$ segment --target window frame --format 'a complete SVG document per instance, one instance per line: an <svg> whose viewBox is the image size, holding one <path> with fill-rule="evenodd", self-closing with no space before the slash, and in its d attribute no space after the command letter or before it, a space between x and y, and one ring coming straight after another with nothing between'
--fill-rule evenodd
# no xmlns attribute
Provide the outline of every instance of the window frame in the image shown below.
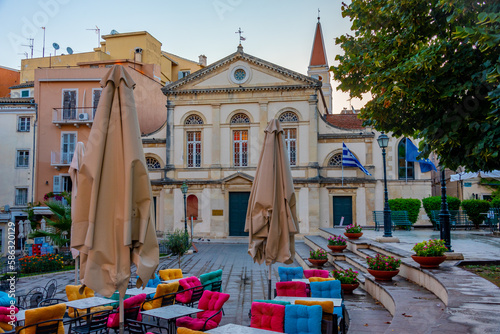
<svg viewBox="0 0 500 334"><path fill-rule="evenodd" d="M233 128L231 133L232 135L232 162L234 167L240 168L249 166L249 140L248 142L249 134L249 128ZM238 154L238 161L237 163L236 148L236 143L242 144L241 147L245 144L247 145L244 153L242 148ZM240 131L240 139L238 140L235 139L235 133ZM241 139L243 132L246 132L246 140ZM246 164L244 164L244 159L246 159ZM238 124L243 124L241 123L235 123Z"/></svg>
<svg viewBox="0 0 500 334"><path fill-rule="evenodd" d="M415 162L409 161L406 162L406 138L403 138L399 143L397 147L397 166L398 180L415 180L415 171L416 173L415 166ZM400 147L403 147L403 155L400 154ZM406 169L412 173L408 172L408 177L406 177Z"/></svg>
<svg viewBox="0 0 500 334"><path fill-rule="evenodd" d="M293 127L285 127L287 128L283 128L283 133L284 137L285 147L289 161L290 166L296 166L297 164L297 152L298 154L297 146L297 128ZM291 151L291 146L294 146L294 159L292 162ZM293 130L295 137L290 139L289 135Z"/></svg>
<svg viewBox="0 0 500 334"><path fill-rule="evenodd" d="M98 103L100 100L103 88L93 88L92 91L92 119L96 118L95 117L95 115L98 105ZM100 92L98 102L97 100L97 105L94 105L95 101L95 95L98 90Z"/></svg>
<svg viewBox="0 0 500 334"><path fill-rule="evenodd" d="M14 205L19 206L26 206L28 203L28 191L29 191L28 187L17 187L16 186L15 191ZM25 192L25 194L24 203L19 202L18 199L21 195L18 193L22 190L26 191Z"/></svg>
<svg viewBox="0 0 500 334"><path fill-rule="evenodd" d="M61 133L60 146L60 161L63 162L63 161L67 161L68 162L63 164L70 164L72 160L77 142L78 142L78 132L76 131L62 131ZM67 154L69 159L64 160L63 157L63 153L64 143L63 139L66 134L70 135L74 135L75 141L74 139L73 150L69 149L69 146L68 148L68 152L65 153Z"/></svg>
<svg viewBox="0 0 500 334"><path fill-rule="evenodd" d="M16 149L16 168L20 168L24 169L29 168L30 164L30 150L28 149ZM26 156L21 159L26 160L26 164L19 164L20 160L20 154L21 152L25 152L27 156L26 158Z"/></svg>
<svg viewBox="0 0 500 334"><path fill-rule="evenodd" d="M76 120L78 115L77 116L78 104L78 88L65 88L61 90L61 110L62 110L61 114L61 118L64 120ZM69 112L69 117L65 117L65 111L66 109L64 105L64 96L66 92L70 92L71 91L75 91L75 98L74 115L71 107L70 105Z"/></svg>
<svg viewBox="0 0 500 334"><path fill-rule="evenodd" d="M25 98L30 97L30 89L22 89L20 92L20 96L21 98ZM25 97L24 94L27 93L27 94Z"/></svg>
<svg viewBox="0 0 500 334"><path fill-rule="evenodd" d="M186 129L186 168L201 168L202 162L202 131L198 129ZM190 134L194 134L192 140L189 139ZM200 135L199 136L199 140L196 139L196 134ZM190 164L190 157L192 162ZM198 155L197 152L197 147L198 149Z"/></svg>
<svg viewBox="0 0 500 334"><path fill-rule="evenodd" d="M18 117L17 130L19 132L30 132L31 130L31 117L29 116L20 116ZM24 122L24 125L25 129L23 130L21 125L23 124ZM24 119L25 121L23 122L22 120Z"/></svg>
<svg viewBox="0 0 500 334"><path fill-rule="evenodd" d="M335 153L328 159L327 166L330 167L342 167L342 157L343 153L342 152L338 152L336 153ZM330 163L334 157L339 156L340 156L340 163L337 165L330 164Z"/></svg>

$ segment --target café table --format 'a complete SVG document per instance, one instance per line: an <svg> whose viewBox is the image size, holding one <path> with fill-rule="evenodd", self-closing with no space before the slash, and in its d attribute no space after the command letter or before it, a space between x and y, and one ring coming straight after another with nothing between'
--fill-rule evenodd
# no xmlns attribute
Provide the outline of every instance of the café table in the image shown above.
<svg viewBox="0 0 500 334"><path fill-rule="evenodd" d="M218 334L232 334L236 333L247 334L258 334L277 333L274 331L272 331L245 326L234 324L226 324L226 325L215 328L205 332L207 333Z"/></svg>
<svg viewBox="0 0 500 334"><path fill-rule="evenodd" d="M77 309L86 309L88 314L89 313L90 313L92 307L96 307L114 303L116 303L116 301L105 298L99 297L87 297L89 298L85 298L66 302L65 303L67 307L71 307Z"/></svg>
<svg viewBox="0 0 500 334"><path fill-rule="evenodd" d="M183 305L176 304L140 312L143 315L147 315L159 319L167 320L168 324L168 333L176 333L176 328L175 319L203 311L202 309L194 308L185 306Z"/></svg>
<svg viewBox="0 0 500 334"><path fill-rule="evenodd" d="M302 279L292 279L292 281L303 282L307 284L311 284L310 283L309 279L305 278L300 278Z"/></svg>
<svg viewBox="0 0 500 334"><path fill-rule="evenodd" d="M144 290L141 286L141 288L130 288L126 290L125 295L131 296L135 296L144 293L148 295L153 294L156 292L156 288L154 287L145 287Z"/></svg>
<svg viewBox="0 0 500 334"><path fill-rule="evenodd" d="M279 296L274 298L274 300L279 301L286 301L292 303L290 304L294 304L296 300L315 301L332 301L335 307L339 307L342 306L342 298L329 298L309 297L293 297L283 296Z"/></svg>

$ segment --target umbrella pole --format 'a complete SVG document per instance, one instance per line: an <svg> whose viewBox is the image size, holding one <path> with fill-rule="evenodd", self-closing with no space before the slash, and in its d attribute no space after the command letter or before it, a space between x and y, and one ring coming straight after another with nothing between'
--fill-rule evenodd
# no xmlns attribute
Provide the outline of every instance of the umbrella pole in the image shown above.
<svg viewBox="0 0 500 334"><path fill-rule="evenodd" d="M123 301L123 297L121 293L119 293L119 334L124 334L124 309L123 305L124 303Z"/></svg>
<svg viewBox="0 0 500 334"><path fill-rule="evenodd" d="M268 283L268 300L271 300L271 272L272 264L269 265Z"/></svg>
<svg viewBox="0 0 500 334"><path fill-rule="evenodd" d="M80 256L77 256L75 260L75 285L78 285L78 276L79 266Z"/></svg>

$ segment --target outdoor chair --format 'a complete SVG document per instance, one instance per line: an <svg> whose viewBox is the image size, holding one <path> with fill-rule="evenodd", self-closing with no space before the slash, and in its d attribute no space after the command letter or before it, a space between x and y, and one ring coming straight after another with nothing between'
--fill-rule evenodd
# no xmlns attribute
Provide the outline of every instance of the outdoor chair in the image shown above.
<svg viewBox="0 0 500 334"><path fill-rule="evenodd" d="M216 282L221 282L222 280L222 273L223 273L222 269L218 270L200 275L200 281L206 290L215 291L212 284Z"/></svg>
<svg viewBox="0 0 500 334"><path fill-rule="evenodd" d="M38 334L41 332L55 334L53 333L64 334L63 317L66 311L66 304L58 304L49 306L26 310L25 317L25 328L16 328L16 333L29 334Z"/></svg>
<svg viewBox="0 0 500 334"><path fill-rule="evenodd" d="M177 282L166 284L159 284L153 299L145 301L142 305L142 310L149 310L165 306L174 304L175 300L175 297L179 287L179 283Z"/></svg>
<svg viewBox="0 0 500 334"><path fill-rule="evenodd" d="M192 298L194 293L196 292L195 299L200 293L203 288L200 281L197 277L192 276L179 280L179 285L184 289L178 292L176 296L176 302L183 303L181 304L189 305L193 303ZM199 287L197 290L193 288Z"/></svg>
<svg viewBox="0 0 500 334"><path fill-rule="evenodd" d="M162 281L165 281L174 279L183 278L182 270L180 269L165 269L163 270L159 270L159 275Z"/></svg>
<svg viewBox="0 0 500 334"><path fill-rule="evenodd" d="M11 308L9 307L4 306L0 306L0 332L6 331L5 332L11 331L14 327L8 323L12 323L13 320L17 322L17 318L13 319L11 315ZM20 310L16 307L13 308L14 312L14 316Z"/></svg>
<svg viewBox="0 0 500 334"><path fill-rule="evenodd" d="M284 332L285 305L274 304L262 302L253 302L251 306L251 320L250 327L279 332Z"/></svg>
<svg viewBox="0 0 500 334"><path fill-rule="evenodd" d="M278 272L280 279L281 282L292 281L292 279L302 279L303 277L303 268L301 267L278 267Z"/></svg>
<svg viewBox="0 0 500 334"><path fill-rule="evenodd" d="M50 279L45 286L46 294L44 297L44 299L46 299L53 298L57 291L57 280L55 279Z"/></svg>
<svg viewBox="0 0 500 334"><path fill-rule="evenodd" d="M276 285L276 290L277 296L288 296L303 297L307 297L307 293L306 288L307 287L306 283L297 281L291 281L289 282L277 282Z"/></svg>
<svg viewBox="0 0 500 334"><path fill-rule="evenodd" d="M345 333L345 324L342 312L342 308L338 307L334 309L334 305L332 301L324 301L296 300L294 305L307 305L305 306L320 305L323 311L322 318L322 333L338 333L340 327L342 333Z"/></svg>
<svg viewBox="0 0 500 334"><path fill-rule="evenodd" d="M222 319L222 308L225 302L230 298L229 294L205 290L198 304L198 308L205 311L196 314L196 318L192 318L188 316L182 317L176 320L176 327L186 327L193 330L197 330L206 331L217 327Z"/></svg>
<svg viewBox="0 0 500 334"><path fill-rule="evenodd" d="M146 294L143 293L126 299L123 301L124 309L124 318L126 322L128 320L126 319L141 321L142 317L139 312L143 303L146 298ZM107 326L112 329L116 332L119 328L119 308L117 308L115 312L110 314L108 320Z"/></svg>
<svg viewBox="0 0 500 334"><path fill-rule="evenodd" d="M285 312L284 329L285 333L290 334L321 334L321 324L323 309L318 305L309 306L301 305L286 305L285 308Z"/></svg>
<svg viewBox="0 0 500 334"><path fill-rule="evenodd" d="M87 286L81 295L79 291L81 285L67 285L65 289L68 301L78 300L90 297L94 297L94 291ZM83 310L77 310L73 308L69 307L68 312L69 317L74 318L78 317L86 313L86 310L82 309ZM111 310L114 308L111 306L100 306L98 307L93 307L90 311L91 313L99 311L107 310Z"/></svg>
<svg viewBox="0 0 500 334"><path fill-rule="evenodd" d="M87 334L94 333L98 334L103 333L109 333L109 329L107 325L109 318L111 310L100 310L100 311L89 313L78 317L72 320L69 324L68 334L76 333L79 334Z"/></svg>
<svg viewBox="0 0 500 334"><path fill-rule="evenodd" d="M46 290L42 287L36 287L32 289L24 296L20 296L19 299L19 303L18 305L22 308L26 309L37 308L39 303L44 299L46 295Z"/></svg>
<svg viewBox="0 0 500 334"><path fill-rule="evenodd" d="M304 272L303 273L305 278L315 277L328 278L329 276L329 272L328 270L312 269L310 270L304 270Z"/></svg>
<svg viewBox="0 0 500 334"><path fill-rule="evenodd" d="M310 282L311 293L311 297L328 298L343 298L342 294L341 283L339 280L329 280L331 281L317 282Z"/></svg>
<svg viewBox="0 0 500 334"><path fill-rule="evenodd" d="M157 332L151 331L151 328L158 328L161 333L161 327L157 327L152 325L148 323L144 323L144 322L127 319L125 319L125 323L124 325L126 332L127 330L129 334L145 334L147 333L158 334Z"/></svg>

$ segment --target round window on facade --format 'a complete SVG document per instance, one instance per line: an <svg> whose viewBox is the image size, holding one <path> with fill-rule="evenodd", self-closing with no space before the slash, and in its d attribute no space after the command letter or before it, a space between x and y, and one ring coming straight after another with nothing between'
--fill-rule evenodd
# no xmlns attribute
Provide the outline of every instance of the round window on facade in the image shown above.
<svg viewBox="0 0 500 334"><path fill-rule="evenodd" d="M241 69L237 69L234 73L234 76L235 80L239 81L243 81L245 79L246 75L246 74L245 70Z"/></svg>
<svg viewBox="0 0 500 334"><path fill-rule="evenodd" d="M241 84L249 80L250 74L251 74L249 69L243 66L237 66L232 69L230 76L230 80L234 83L237 84Z"/></svg>

